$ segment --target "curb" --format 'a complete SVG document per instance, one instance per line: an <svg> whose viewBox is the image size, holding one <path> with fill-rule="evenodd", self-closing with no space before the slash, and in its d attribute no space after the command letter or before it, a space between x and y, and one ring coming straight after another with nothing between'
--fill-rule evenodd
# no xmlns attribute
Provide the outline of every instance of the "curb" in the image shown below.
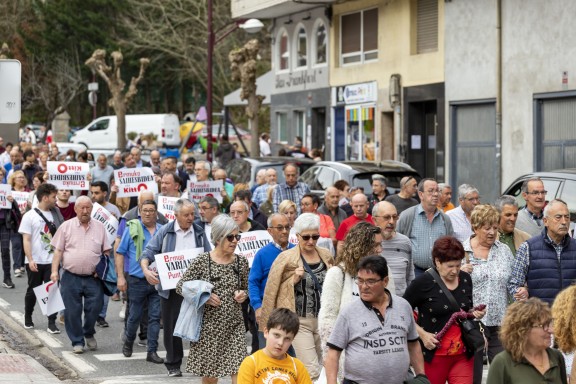
<svg viewBox="0 0 576 384"><path fill-rule="evenodd" d="M50 368L46 367L46 364L42 364L45 368L47 372L61 380L73 379L79 379L80 377L76 371L64 363L59 356L54 353L51 349L43 344L40 340L33 336L9 315L4 310L0 310L0 322L1 326L15 334L23 343L22 347L13 346L9 336L4 335L3 340L0 340L0 345L5 344L10 354L23 354L28 355L37 360L43 359L48 361Z"/></svg>

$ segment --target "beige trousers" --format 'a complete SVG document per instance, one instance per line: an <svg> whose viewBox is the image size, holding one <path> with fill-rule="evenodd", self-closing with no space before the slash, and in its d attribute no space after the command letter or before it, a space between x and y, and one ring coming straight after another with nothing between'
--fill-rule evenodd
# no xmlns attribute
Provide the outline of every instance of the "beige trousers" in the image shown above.
<svg viewBox="0 0 576 384"><path fill-rule="evenodd" d="M299 317L300 324L299 331L292 344L295 350L297 358L303 362L309 373L313 382L319 377L323 365L322 356L322 352L320 336L318 330L318 318L309 318Z"/></svg>

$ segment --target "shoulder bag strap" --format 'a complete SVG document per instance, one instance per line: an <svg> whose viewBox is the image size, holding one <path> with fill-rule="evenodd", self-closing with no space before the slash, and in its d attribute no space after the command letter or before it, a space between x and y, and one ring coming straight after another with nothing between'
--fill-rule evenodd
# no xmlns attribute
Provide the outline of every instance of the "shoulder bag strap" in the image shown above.
<svg viewBox="0 0 576 384"><path fill-rule="evenodd" d="M38 208L34 208L35 212L44 220L47 225L49 222L43 214Z"/></svg>
<svg viewBox="0 0 576 384"><path fill-rule="evenodd" d="M301 258L305 269L311 277L313 279L315 287L321 295L322 293L322 287L317 278L306 261L302 255ZM321 258L321 262L323 262L322 260Z"/></svg>
<svg viewBox="0 0 576 384"><path fill-rule="evenodd" d="M435 280L435 281L440 287L444 292L449 301L454 307L456 311L460 311L461 309L456 300L450 291L445 284L440 276L434 268L429 268L426 272L430 274Z"/></svg>

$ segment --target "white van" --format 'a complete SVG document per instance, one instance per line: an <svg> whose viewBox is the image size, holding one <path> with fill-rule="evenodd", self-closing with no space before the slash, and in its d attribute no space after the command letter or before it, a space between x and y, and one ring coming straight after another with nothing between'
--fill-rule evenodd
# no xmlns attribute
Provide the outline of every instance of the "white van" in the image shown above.
<svg viewBox="0 0 576 384"><path fill-rule="evenodd" d="M126 134L133 132L145 134L153 134L157 136L157 141L164 143L168 147L179 147L181 142L179 130L180 124L177 115L173 114L143 114L139 115L126 115ZM84 144L87 148L112 149L117 148L117 116L104 116L98 118L83 128L75 132L70 141L73 143Z"/></svg>

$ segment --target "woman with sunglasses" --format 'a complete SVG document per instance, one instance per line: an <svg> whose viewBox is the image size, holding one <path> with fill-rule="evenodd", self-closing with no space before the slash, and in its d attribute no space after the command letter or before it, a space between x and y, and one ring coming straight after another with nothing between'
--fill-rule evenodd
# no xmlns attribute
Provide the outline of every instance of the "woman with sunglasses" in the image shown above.
<svg viewBox="0 0 576 384"><path fill-rule="evenodd" d="M549 305L545 302L537 298L530 298L524 301L515 302L509 306L501 326L500 337L504 350L496 356L490 366L487 380L487 384L520 384L551 383L564 384L568 383L565 362L561 352L550 347L552 339L553 329L552 315Z"/></svg>
<svg viewBox="0 0 576 384"><path fill-rule="evenodd" d="M319 377L322 365L322 350L318 328L318 316L321 304L322 285L327 271L333 264L332 257L328 250L317 246L319 236L320 221L317 215L310 213L303 213L295 220L294 225L298 240L298 245L281 253L274 262L270 271L264 293L262 304L262 314L260 320L260 329L264 329L270 314L274 308L287 308L298 314L300 322L300 330L294 339L293 346L299 359L304 363L313 381Z"/></svg>
<svg viewBox="0 0 576 384"><path fill-rule="evenodd" d="M248 273L249 267L248 262L245 258L234 253L240 237L238 227L234 220L224 213L215 217L212 221L211 239L214 246L214 250L202 254L193 260L177 286L176 290L178 294L182 294L182 284L187 281L200 280L208 282L214 286L210 297L206 303L201 325L200 336L198 342L191 342L186 371L203 378L202 383L217 383L219 377L231 376L233 384L237 383L237 374L240 365L247 354L246 345L244 337L245 331L241 305L247 298Z"/></svg>

